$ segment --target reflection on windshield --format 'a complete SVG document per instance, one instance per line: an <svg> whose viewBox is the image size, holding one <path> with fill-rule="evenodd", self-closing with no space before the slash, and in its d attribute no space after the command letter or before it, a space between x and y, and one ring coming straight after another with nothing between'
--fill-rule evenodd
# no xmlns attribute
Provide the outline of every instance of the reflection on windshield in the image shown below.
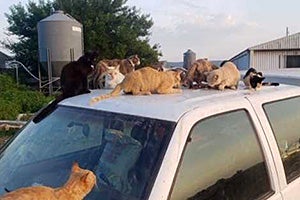
<svg viewBox="0 0 300 200"><path fill-rule="evenodd" d="M95 187L86 199L143 199L151 183L148 181L153 179L156 175L162 157L174 128L176 123L152 119L95 111L63 107L59 107L58 109L38 124L30 123L25 128L0 155L0 195L5 192L4 187L11 191L21 187L26 187L34 185L43 185L53 187L59 187L63 185L69 176L71 167L73 162L77 161L81 167L91 170L96 174L98 187Z"/></svg>

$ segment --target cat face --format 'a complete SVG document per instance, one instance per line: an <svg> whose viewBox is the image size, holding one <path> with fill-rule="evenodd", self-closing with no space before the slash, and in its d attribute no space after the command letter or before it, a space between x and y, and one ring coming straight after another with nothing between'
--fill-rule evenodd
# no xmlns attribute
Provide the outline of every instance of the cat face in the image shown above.
<svg viewBox="0 0 300 200"><path fill-rule="evenodd" d="M262 85L262 83L265 78L266 77L264 77L257 73L258 74L254 74L250 76L250 84L251 88L256 89L260 89Z"/></svg>
<svg viewBox="0 0 300 200"><path fill-rule="evenodd" d="M244 79L248 76L250 76L252 74L256 74L257 73L256 69L252 68L249 68L243 78Z"/></svg>
<svg viewBox="0 0 300 200"><path fill-rule="evenodd" d="M132 63L136 66L140 65L140 57L139 59L138 55L135 55L131 56L127 59L131 60Z"/></svg>
<svg viewBox="0 0 300 200"><path fill-rule="evenodd" d="M187 87L192 88L193 87L193 83L196 82L198 86L202 81L206 81L206 77L205 73L209 72L213 70L213 65L206 59L197 59L192 65L187 72L187 74L184 80L183 81L183 85Z"/></svg>
<svg viewBox="0 0 300 200"><path fill-rule="evenodd" d="M180 88L181 84L181 79L182 81L181 77L181 73L182 75L183 71L172 71L174 78L174 86L172 87L176 88Z"/></svg>
<svg viewBox="0 0 300 200"><path fill-rule="evenodd" d="M96 52L87 52L77 60L82 63L84 63L88 66L85 70L86 70L86 73L89 74L94 70L94 66L96 65L97 61L98 53Z"/></svg>
<svg viewBox="0 0 300 200"><path fill-rule="evenodd" d="M72 186L73 190L76 191L76 189L85 195L89 193L95 185L96 183L96 177L94 173L92 171L80 168L78 164L78 163L75 162L72 167L71 174L66 184L67 185Z"/></svg>
<svg viewBox="0 0 300 200"><path fill-rule="evenodd" d="M218 73L216 69L215 71L213 71L209 73L207 73L207 79L206 77L207 82L210 87L214 87L220 84L222 79L221 79L219 74Z"/></svg>
<svg viewBox="0 0 300 200"><path fill-rule="evenodd" d="M106 77L110 80L114 80L118 75L120 73L119 69L120 65L114 66L110 66L106 65L106 71L104 72Z"/></svg>

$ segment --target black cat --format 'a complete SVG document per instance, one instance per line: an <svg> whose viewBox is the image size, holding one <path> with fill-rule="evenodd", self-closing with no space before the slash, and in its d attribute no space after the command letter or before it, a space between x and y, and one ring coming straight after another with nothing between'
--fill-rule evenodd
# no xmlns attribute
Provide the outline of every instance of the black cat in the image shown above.
<svg viewBox="0 0 300 200"><path fill-rule="evenodd" d="M87 52L76 61L73 61L65 65L62 70L61 74L60 79L62 94L56 97L56 99L52 102L34 117L33 122L38 123L47 116L55 109L57 104L64 99L78 95L91 92L88 88L88 75L92 73L94 69L94 65L96 64L96 60L99 54L95 52Z"/></svg>
<svg viewBox="0 0 300 200"><path fill-rule="evenodd" d="M96 59L98 55L96 52L87 52L76 61L71 62L64 66L62 70L60 80L63 98L63 99L81 94L88 93L90 92L88 88L88 75L92 73L94 69L94 65L96 64Z"/></svg>
<svg viewBox="0 0 300 200"><path fill-rule="evenodd" d="M243 81L244 83L247 88L257 90L261 88L261 86L279 86L279 83L273 82L263 82L263 81L265 78L262 73L263 72L257 72L257 70L253 68L249 68L245 75L244 74Z"/></svg>

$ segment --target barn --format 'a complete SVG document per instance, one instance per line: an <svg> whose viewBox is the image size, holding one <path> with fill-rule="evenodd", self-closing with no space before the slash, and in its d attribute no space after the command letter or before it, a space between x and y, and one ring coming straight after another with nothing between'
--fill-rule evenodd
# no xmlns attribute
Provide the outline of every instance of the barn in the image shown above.
<svg viewBox="0 0 300 200"><path fill-rule="evenodd" d="M288 68L300 68L300 32L295 34L290 35L274 40L254 46L247 49L238 54L230 59L233 62L238 66L240 70L245 70L251 67L253 67L259 70L270 70Z"/></svg>

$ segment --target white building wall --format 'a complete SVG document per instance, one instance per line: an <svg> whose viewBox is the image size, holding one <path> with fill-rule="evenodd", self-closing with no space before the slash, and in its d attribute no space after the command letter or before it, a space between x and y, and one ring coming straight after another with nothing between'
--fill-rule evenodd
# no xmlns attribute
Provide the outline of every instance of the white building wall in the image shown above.
<svg viewBox="0 0 300 200"><path fill-rule="evenodd" d="M286 68L286 56L289 55L300 55L300 50L291 50L289 51L253 51L253 56L250 57L250 67L253 67L257 69L258 70L270 70L277 69Z"/></svg>

